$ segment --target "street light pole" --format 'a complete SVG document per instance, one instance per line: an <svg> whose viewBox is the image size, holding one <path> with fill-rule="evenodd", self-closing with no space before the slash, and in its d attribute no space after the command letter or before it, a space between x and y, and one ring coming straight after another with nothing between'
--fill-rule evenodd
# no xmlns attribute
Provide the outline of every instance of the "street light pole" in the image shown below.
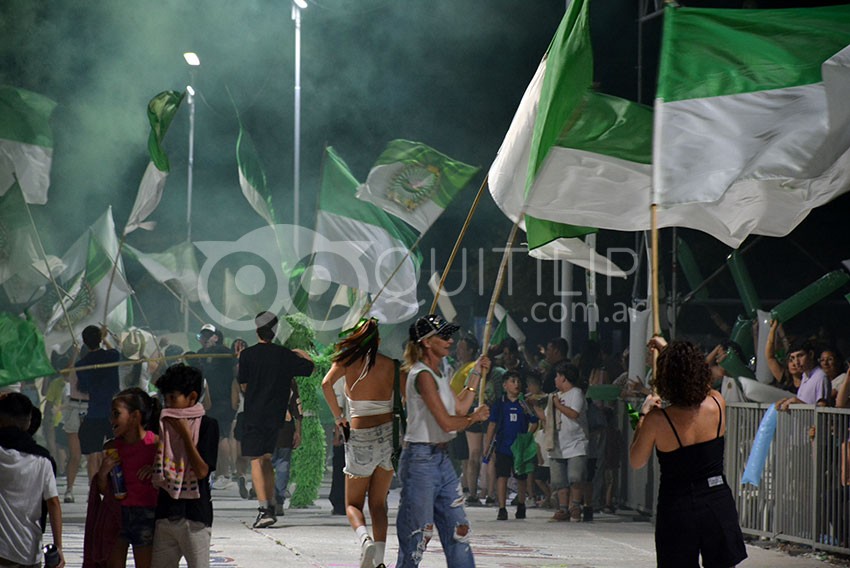
<svg viewBox="0 0 850 568"><path fill-rule="evenodd" d="M192 233L192 221L191 217L192 211L193 175L194 155L195 106L195 91L192 84L188 84L186 88L188 98L189 110L189 142L187 166L187 204L186 215L187 243L191 243ZM185 61L190 67L190 83L195 83L195 70L200 64L198 56L192 52L188 52L183 54ZM181 306L184 318L184 332L188 334L189 328L189 302L187 294L184 290L181 294Z"/></svg>
<svg viewBox="0 0 850 568"><path fill-rule="evenodd" d="M294 133L293 198L293 225L300 225L300 146L301 114L301 84L300 80L301 70L301 10L307 7L307 0L293 0L292 9L292 18L295 24L295 58L294 93Z"/></svg>

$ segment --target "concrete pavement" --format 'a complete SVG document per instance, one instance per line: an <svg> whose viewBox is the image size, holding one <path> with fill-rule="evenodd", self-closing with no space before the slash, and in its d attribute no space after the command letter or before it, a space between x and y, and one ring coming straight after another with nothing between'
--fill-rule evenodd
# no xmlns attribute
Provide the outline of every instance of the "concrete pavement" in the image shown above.
<svg viewBox="0 0 850 568"><path fill-rule="evenodd" d="M626 513L614 515L597 514L593 523L547 522L553 512L549 510L529 508L527 520L515 520L509 506L510 521L496 521L496 508L472 507L466 510L473 528L472 541L477 567L527 567L612 568L616 567L647 568L656 566L652 524L641 517ZM215 514L211 547L212 566L249 568L270 566L359 567L359 547L345 517L332 515L325 484L314 509L287 509L274 527L258 530L250 529L256 514L256 502L241 499L234 483L230 488L213 491ZM63 505L65 552L69 568L82 565L83 532L86 504L84 473L75 488L76 503ZM749 559L740 566L750 568L830 566L811 555L792 557L777 551L748 546ZM386 561L387 566L394 565L398 549L394 525L399 493L397 489L390 494L390 525ZM422 568L445 567L446 563L436 534L421 564ZM60 497L64 491L64 478L60 478ZM128 566L134 565L130 555Z"/></svg>

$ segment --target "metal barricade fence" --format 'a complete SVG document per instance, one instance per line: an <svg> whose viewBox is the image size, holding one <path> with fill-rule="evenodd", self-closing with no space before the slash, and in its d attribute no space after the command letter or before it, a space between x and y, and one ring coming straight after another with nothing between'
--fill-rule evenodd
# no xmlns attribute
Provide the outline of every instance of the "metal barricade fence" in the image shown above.
<svg viewBox="0 0 850 568"><path fill-rule="evenodd" d="M728 403L725 463L727 481L735 496L741 529L745 534L801 544L817 549L850 555L850 409L820 408L809 405L793 405L789 412L780 412L777 417L777 429L758 486L740 483L761 421L769 405L750 403ZM654 457L646 468L634 472L628 465L628 451L625 451L620 469L620 504L648 515L654 513L659 471ZM632 435L624 403L620 403L619 415L624 449L629 447Z"/></svg>

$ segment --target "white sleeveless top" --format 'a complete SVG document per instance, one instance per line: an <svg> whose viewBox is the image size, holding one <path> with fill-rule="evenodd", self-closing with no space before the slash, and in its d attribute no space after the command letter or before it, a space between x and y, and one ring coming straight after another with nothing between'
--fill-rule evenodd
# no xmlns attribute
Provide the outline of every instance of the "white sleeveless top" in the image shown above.
<svg viewBox="0 0 850 568"><path fill-rule="evenodd" d="M434 377L441 400L449 415L454 415L456 411L456 399L447 377L436 373L423 362L416 362L408 373L406 388L407 422L407 430L404 438L405 442L437 444L447 442L455 437L455 432L446 432L439 426L416 388L416 378L419 373L425 371Z"/></svg>

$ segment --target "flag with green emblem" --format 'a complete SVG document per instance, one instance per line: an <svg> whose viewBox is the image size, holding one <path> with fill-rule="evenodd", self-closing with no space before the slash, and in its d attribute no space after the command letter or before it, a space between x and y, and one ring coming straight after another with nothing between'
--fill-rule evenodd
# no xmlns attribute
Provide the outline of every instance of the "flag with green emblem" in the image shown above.
<svg viewBox="0 0 850 568"><path fill-rule="evenodd" d="M45 204L47 199L53 152L53 135L48 121L57 103L42 95L10 86L0 86L0 196L6 193L17 181L28 204Z"/></svg>
<svg viewBox="0 0 850 568"><path fill-rule="evenodd" d="M357 198L372 203L412 226L421 233L425 233L431 225L450 203L461 189L467 185L480 169L455 160L422 143L398 139L390 142L371 169L366 182L358 187Z"/></svg>

